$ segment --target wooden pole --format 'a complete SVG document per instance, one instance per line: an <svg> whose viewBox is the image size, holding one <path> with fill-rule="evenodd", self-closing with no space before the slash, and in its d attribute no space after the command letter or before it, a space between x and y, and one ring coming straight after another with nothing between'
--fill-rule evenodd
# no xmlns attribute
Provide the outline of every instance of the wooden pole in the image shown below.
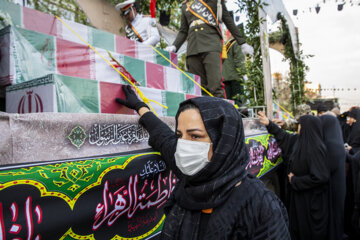
<svg viewBox="0 0 360 240"><path fill-rule="evenodd" d="M262 56L263 67L264 83L264 90L265 102L267 109L267 117L270 119L274 118L273 117L273 109L272 88L271 70L270 66L269 45L269 41L268 37L267 28L266 14L259 6L258 11L259 11L260 33L261 48Z"/></svg>

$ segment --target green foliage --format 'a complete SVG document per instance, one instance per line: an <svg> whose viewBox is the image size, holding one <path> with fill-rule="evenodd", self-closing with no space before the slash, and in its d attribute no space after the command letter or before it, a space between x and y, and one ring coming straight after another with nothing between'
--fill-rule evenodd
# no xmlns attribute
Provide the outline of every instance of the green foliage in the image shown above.
<svg viewBox="0 0 360 240"><path fill-rule="evenodd" d="M241 10L246 12L248 19L244 28L244 32L247 37L247 43L254 47L254 55L252 59L246 59L246 72L238 70L241 76L246 74L249 80L243 83L244 89L244 93L237 96L238 99L246 99L249 106L256 106L265 105L264 86L263 80L264 78L262 67L263 62L262 61L261 48L259 35L260 31L260 23L263 19L259 20L258 9L264 7L260 0L242 0L237 3ZM285 46L285 52L284 61L290 61L290 71L289 75L291 91L291 101L293 110L298 105L305 101L304 83L307 69L309 68L304 63L304 58L302 50L296 55L295 55L292 44L289 30L284 17L280 15L279 18L282 22L282 26L279 31L269 35L269 43L282 42ZM276 99L276 94L273 94L273 98Z"/></svg>
<svg viewBox="0 0 360 240"><path fill-rule="evenodd" d="M244 28L244 32L247 37L247 43L254 47L254 56L250 59L246 59L246 72L240 72L241 77L246 74L249 79L243 83L244 89L244 93L238 96L239 99L246 99L248 105L253 106L258 106L265 105L264 86L263 81L264 77L262 67L262 62L261 47L259 35L260 29L260 23L258 13L258 8L263 6L260 0L244 0L237 3L242 11L246 11L248 19Z"/></svg>
<svg viewBox="0 0 360 240"><path fill-rule="evenodd" d="M283 33L282 42L285 46L284 61L290 61L290 71L289 76L291 92L291 100L292 110L294 111L297 105L304 103L306 101L305 96L304 83L305 81L306 71L310 70L303 60L308 56L304 56L302 51L300 51L295 55L294 51L288 26L284 17L279 13L278 18L282 24L281 28Z"/></svg>
<svg viewBox="0 0 360 240"><path fill-rule="evenodd" d="M284 31L283 33L282 29L279 29L278 31L270 33L269 36L269 43L272 44L280 42L282 43L285 36L284 35Z"/></svg>
<svg viewBox="0 0 360 240"><path fill-rule="evenodd" d="M156 16L160 17L160 11L167 12L165 13L170 15L170 22L169 27L173 29L178 29L180 28L181 8L181 4L183 0L157 0L156 3ZM140 0L140 7L139 12L140 12L145 15L149 15L150 13L150 0ZM115 6L117 4L123 1L120 0L106 0Z"/></svg>
<svg viewBox="0 0 360 240"><path fill-rule="evenodd" d="M28 5L33 7L37 10L54 15L83 24L88 25L90 25L90 22L87 17L85 13L82 11L74 0L28 0Z"/></svg>

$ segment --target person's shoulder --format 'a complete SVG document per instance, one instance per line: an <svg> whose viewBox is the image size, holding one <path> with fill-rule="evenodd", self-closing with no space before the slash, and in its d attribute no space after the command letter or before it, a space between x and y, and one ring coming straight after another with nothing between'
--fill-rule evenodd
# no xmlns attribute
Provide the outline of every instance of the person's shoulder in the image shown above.
<svg viewBox="0 0 360 240"><path fill-rule="evenodd" d="M242 199L247 206L249 204L255 208L259 208L260 207L268 204L274 201L279 203L279 200L275 193L271 192L265 185L261 180L254 176L249 174L242 182L233 192L232 197Z"/></svg>
<svg viewBox="0 0 360 240"><path fill-rule="evenodd" d="M143 21L145 21L150 25L154 27L156 27L156 19L151 17L150 15L143 15L142 17Z"/></svg>
<svg viewBox="0 0 360 240"><path fill-rule="evenodd" d="M254 176L250 174L248 174L242 181L240 185L236 187L236 190L234 191L236 194L240 194L245 191L246 192L248 192L248 197L254 197L254 195L258 195L259 194L261 195L268 191L264 184L261 180Z"/></svg>

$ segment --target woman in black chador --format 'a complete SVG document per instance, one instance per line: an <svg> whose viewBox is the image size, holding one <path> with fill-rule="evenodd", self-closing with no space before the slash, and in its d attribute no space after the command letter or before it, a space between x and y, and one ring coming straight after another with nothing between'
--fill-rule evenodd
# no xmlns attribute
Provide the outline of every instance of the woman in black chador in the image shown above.
<svg viewBox="0 0 360 240"><path fill-rule="evenodd" d="M124 86L123 90L126 96L126 100L117 98L117 102L137 111L141 117L140 122L150 134L149 144L156 150L160 152L168 167L174 171L179 180L165 208L166 219L162 230L161 239L181 239L185 240L212 239L270 239L275 240L290 239L287 223L287 213L279 199L265 187L263 183L255 177L247 173L245 167L250 160L244 139L244 133L241 116L231 104L221 99L208 97L201 97L188 100L181 103L176 117L176 134L149 110L146 104L139 100L129 86Z"/></svg>
<svg viewBox="0 0 360 240"><path fill-rule="evenodd" d="M323 126L324 142L327 148L327 160L329 164L330 172L330 188L331 202L330 215L329 240L340 240L343 238L344 230L344 213L345 199L346 189L345 166L346 157L345 150L343 142L342 130L340 125L338 119L332 116L328 115L322 115L320 118Z"/></svg>
<svg viewBox="0 0 360 240"><path fill-rule="evenodd" d="M300 116L298 134L290 134L280 128L275 124L269 120L263 112L259 112L260 121L266 126L269 132L274 135L288 163L288 176L290 187L290 197L288 210L290 222L290 233L293 240L328 240L329 222L330 199L329 190L329 178L330 174L328 162L326 158L326 147L323 141L322 126L319 118L309 115Z"/></svg>
<svg viewBox="0 0 360 240"><path fill-rule="evenodd" d="M353 108L348 114L348 120L347 122L350 126L350 131L346 142L348 145L346 148L346 152L347 156L346 161L347 166L346 187L345 216L345 232L349 235L351 239L359 239L360 237L360 174L359 175L360 167L360 109Z"/></svg>
<svg viewBox="0 0 360 240"><path fill-rule="evenodd" d="M360 151L360 109L354 109L349 112L348 117L349 118L348 122L350 126L350 130L349 135L347 139L347 142L349 146L348 149L350 154L354 154Z"/></svg>

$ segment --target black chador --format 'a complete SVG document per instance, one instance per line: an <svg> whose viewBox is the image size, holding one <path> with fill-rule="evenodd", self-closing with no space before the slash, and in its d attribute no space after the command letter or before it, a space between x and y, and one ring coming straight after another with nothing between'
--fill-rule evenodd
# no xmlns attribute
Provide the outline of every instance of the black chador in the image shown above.
<svg viewBox="0 0 360 240"><path fill-rule="evenodd" d="M294 240L317 240L328 239L330 198L329 191L329 182L330 172L328 163L326 157L326 147L323 141L322 126L320 119L310 115L305 115L300 118L299 122L301 126L300 134L290 134L280 128L275 124L271 122L267 128L269 132L274 135L282 150L288 167L288 173L293 173L294 175L291 179L291 183L289 188L290 194L288 214L289 212L291 238Z"/></svg>

